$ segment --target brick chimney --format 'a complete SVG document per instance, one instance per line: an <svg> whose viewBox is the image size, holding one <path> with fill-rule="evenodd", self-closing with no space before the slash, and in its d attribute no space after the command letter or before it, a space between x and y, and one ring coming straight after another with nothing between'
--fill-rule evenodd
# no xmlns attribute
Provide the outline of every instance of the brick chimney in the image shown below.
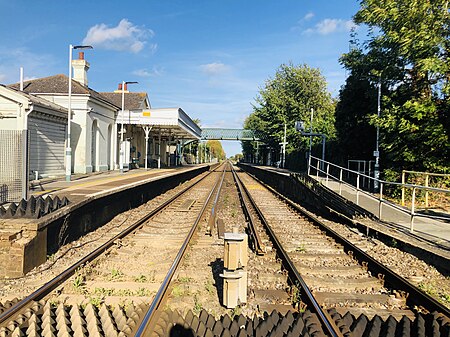
<svg viewBox="0 0 450 337"><path fill-rule="evenodd" d="M73 74L73 79L80 83L81 84L87 87L88 85L87 72L89 69L90 65L84 58L84 52L79 52L79 58L75 60L72 60L72 66L74 71Z"/></svg>
<svg viewBox="0 0 450 337"><path fill-rule="evenodd" d="M113 92L115 93L122 93L122 83L119 83L118 85L118 89ZM124 93L129 93L128 89L127 88L127 84L126 82L124 86L123 90L124 88Z"/></svg>

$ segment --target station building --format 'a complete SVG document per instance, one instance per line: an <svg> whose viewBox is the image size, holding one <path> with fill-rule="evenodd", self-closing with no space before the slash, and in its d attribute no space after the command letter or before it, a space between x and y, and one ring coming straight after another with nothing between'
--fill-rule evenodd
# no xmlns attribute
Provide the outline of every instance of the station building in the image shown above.
<svg viewBox="0 0 450 337"><path fill-rule="evenodd" d="M181 164L181 155L182 147L186 141L193 140L199 140L201 136L201 130L197 124L179 107L173 108L152 108L147 93L134 93L129 91L126 83L122 91L122 84L119 84L118 90L111 92L102 92L101 94L117 105L121 105L123 94L124 109L119 111L118 117L116 119L116 126L119 136L123 126L124 138L126 146L126 158L125 167L129 166L158 167L156 168L175 166Z"/></svg>
<svg viewBox="0 0 450 337"><path fill-rule="evenodd" d="M0 85L0 202L12 199L20 199L22 190L27 181L28 174L36 178L43 176L53 176L64 175L65 169L64 160L66 127L68 113L66 108L42 98Z"/></svg>
<svg viewBox="0 0 450 337"><path fill-rule="evenodd" d="M119 169L120 133L123 127L125 161L128 167L164 167L180 164L181 147L184 141L200 139L201 130L181 108L165 109L152 109L147 93L132 93L123 88L107 93L100 93L89 87L87 74L90 66L81 51L78 59L72 61L73 71L71 102L71 140L72 156L71 171L80 174ZM65 169L65 155L69 96L68 91L69 77L60 74L0 87L0 130L23 132L29 130L31 134L28 140L29 145L21 148L29 152L28 174L27 179L38 179L44 177L64 175ZM4 171L5 161L3 157L0 170ZM5 182L6 178L0 177L0 186ZM122 112L122 95L124 95L124 109ZM13 201L0 199L0 202Z"/></svg>

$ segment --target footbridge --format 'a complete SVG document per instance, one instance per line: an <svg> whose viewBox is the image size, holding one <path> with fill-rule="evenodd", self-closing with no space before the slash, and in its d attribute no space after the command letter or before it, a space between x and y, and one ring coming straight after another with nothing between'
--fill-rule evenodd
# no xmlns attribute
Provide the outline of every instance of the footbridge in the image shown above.
<svg viewBox="0 0 450 337"><path fill-rule="evenodd" d="M260 132L246 129L234 129L212 128L202 128L201 136L201 140L227 140L250 141L262 141L263 136Z"/></svg>

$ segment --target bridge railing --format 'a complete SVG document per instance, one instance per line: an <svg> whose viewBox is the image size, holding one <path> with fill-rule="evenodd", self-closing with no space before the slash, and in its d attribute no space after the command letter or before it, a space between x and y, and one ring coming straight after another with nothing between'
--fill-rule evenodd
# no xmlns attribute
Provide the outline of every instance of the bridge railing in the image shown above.
<svg viewBox="0 0 450 337"><path fill-rule="evenodd" d="M347 186L356 192L356 204L360 206L360 197L362 193L370 198L377 201L378 205L378 218L383 221L383 207L390 206L410 216L410 231L414 232L414 221L416 217L420 217L441 220L449 220L449 216L444 216L421 213L417 212L418 208L417 195L419 191L443 193L447 196L450 196L450 190L446 189L438 188L413 184L393 182L377 179L373 177L357 171L351 170L310 155L308 165L308 175L315 176L318 181L320 178L327 188L331 180L339 183L339 194L342 195L343 185ZM412 198L410 208L399 205L386 199L383 193L386 189L395 187L406 188L412 190ZM375 194L370 192L371 188L379 189L379 192ZM364 185L360 184L363 180L368 182Z"/></svg>

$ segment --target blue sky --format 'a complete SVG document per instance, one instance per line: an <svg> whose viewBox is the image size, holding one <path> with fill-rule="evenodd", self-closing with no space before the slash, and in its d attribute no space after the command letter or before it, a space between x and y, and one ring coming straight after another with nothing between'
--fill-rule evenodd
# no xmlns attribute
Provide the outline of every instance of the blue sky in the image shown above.
<svg viewBox="0 0 450 337"><path fill-rule="evenodd" d="M153 108L181 106L192 118L199 118L203 127L239 128L252 110L251 104L267 78L272 77L280 64L291 62L320 68L327 80L331 95L336 96L345 79L345 72L338 62L339 56L348 50L351 18L359 8L359 0L293 0L167 1L137 0L133 1L39 0L0 0L1 19L0 24L0 83L6 84L18 82L20 65L24 67L25 78L34 78L68 73L68 44L91 44L95 48L84 53L91 66L88 74L89 86L98 91L113 91L121 81L139 81L130 90L147 92ZM241 151L239 142L222 142L228 156Z"/></svg>

